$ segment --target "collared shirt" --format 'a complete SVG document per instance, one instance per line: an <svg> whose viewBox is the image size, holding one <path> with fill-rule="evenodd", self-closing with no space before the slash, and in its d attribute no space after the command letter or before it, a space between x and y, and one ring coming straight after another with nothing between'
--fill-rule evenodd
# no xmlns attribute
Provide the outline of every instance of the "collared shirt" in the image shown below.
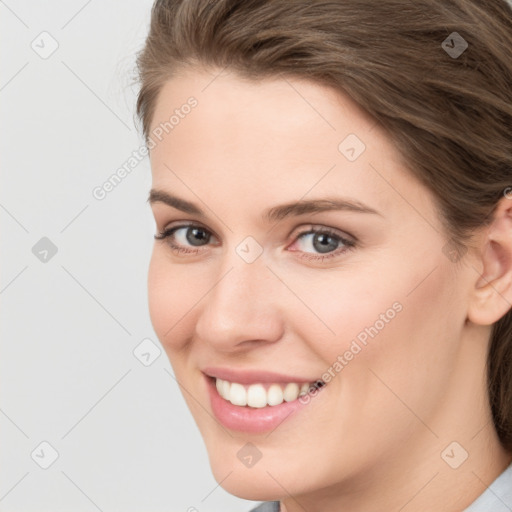
<svg viewBox="0 0 512 512"><path fill-rule="evenodd" d="M512 512L512 462L489 486L471 505L461 512ZM279 512L280 505L278 501L265 502L255 508L251 509L250 512Z"/></svg>
<svg viewBox="0 0 512 512"><path fill-rule="evenodd" d="M512 462L490 485L470 506L466 508L463 512L512 512Z"/></svg>

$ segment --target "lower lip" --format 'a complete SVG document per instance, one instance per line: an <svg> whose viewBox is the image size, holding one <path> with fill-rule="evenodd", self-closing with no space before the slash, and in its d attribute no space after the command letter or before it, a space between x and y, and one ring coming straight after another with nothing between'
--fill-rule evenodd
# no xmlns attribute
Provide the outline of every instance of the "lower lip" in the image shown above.
<svg viewBox="0 0 512 512"><path fill-rule="evenodd" d="M299 399L289 402L284 401L282 404L274 406L268 406L261 408L254 408L246 406L237 406L226 400L220 396L216 388L215 379L205 376L210 397L212 409L215 416L221 423L224 426L229 429L249 433L260 433L274 430L295 412L306 407L310 402L302 403ZM312 399L317 397L309 397Z"/></svg>

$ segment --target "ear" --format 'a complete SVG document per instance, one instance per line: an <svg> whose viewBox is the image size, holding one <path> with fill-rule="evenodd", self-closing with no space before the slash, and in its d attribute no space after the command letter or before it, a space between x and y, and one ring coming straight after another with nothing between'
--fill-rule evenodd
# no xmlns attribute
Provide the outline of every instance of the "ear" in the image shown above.
<svg viewBox="0 0 512 512"><path fill-rule="evenodd" d="M499 202L493 217L493 223L485 229L481 247L481 253L478 261L481 271L477 269L478 273L471 294L468 307L468 320L478 325L492 325L508 312L512 307L512 199L506 196Z"/></svg>

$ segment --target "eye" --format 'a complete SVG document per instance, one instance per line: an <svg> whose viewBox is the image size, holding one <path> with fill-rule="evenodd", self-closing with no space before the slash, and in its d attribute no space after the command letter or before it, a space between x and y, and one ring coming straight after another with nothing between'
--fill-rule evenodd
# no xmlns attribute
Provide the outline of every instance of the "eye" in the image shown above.
<svg viewBox="0 0 512 512"><path fill-rule="evenodd" d="M169 228L155 235L154 238L159 240L168 239L168 243L174 251L186 253L197 253L198 249L192 250L188 249L185 244L189 243L194 247L200 247L207 244L212 236L212 234L207 230L198 225L187 224ZM177 235L181 230L183 233Z"/></svg>
<svg viewBox="0 0 512 512"><path fill-rule="evenodd" d="M296 236L296 241L302 241L304 246L303 250L292 250L291 252L300 252L299 257L311 260L323 260L339 255L356 247L356 242L343 236L343 235L335 230L325 227L313 227L306 231L303 231ZM155 235L154 238L158 240L162 240L166 239L173 252L183 254L195 254L200 252L200 247L208 245L213 236L211 232L199 225L191 224L184 224L171 227ZM312 248L314 252L308 252L306 248Z"/></svg>
<svg viewBox="0 0 512 512"><path fill-rule="evenodd" d="M299 233L297 237L297 241L304 241L303 246L306 248L300 251L300 257L312 260L322 260L336 256L354 248L356 244L355 241L346 238L336 231L325 227L315 227ZM308 247L318 252L316 254L306 251Z"/></svg>

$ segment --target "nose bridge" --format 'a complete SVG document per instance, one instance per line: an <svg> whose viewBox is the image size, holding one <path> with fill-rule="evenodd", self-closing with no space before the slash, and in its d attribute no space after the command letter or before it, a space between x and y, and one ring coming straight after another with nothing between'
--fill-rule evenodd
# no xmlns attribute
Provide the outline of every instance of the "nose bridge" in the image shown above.
<svg viewBox="0 0 512 512"><path fill-rule="evenodd" d="M205 298L196 327L199 338L226 349L247 340L274 340L279 338L281 330L279 308L277 301L279 282L268 269L262 253L252 261L246 255L252 251L239 251L247 248L243 243L229 251L229 255L225 254L211 289Z"/></svg>

